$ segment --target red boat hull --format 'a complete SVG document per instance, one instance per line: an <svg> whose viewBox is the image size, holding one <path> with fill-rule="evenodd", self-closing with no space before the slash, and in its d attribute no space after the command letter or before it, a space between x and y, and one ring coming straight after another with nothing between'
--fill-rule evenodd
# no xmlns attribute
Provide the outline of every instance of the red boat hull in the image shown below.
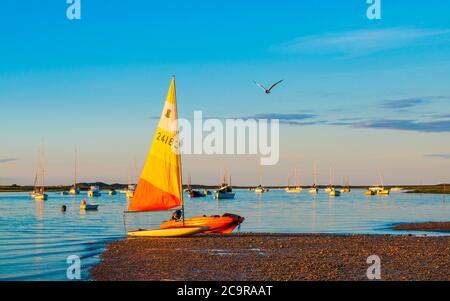
<svg viewBox="0 0 450 301"><path fill-rule="evenodd" d="M217 215L213 216L201 216L189 218L184 220L184 225L182 220L170 220L163 223L160 226L161 229L165 229L187 227L206 227L210 228L203 233L221 233L223 234L230 233L245 220L240 216L227 213L221 216Z"/></svg>

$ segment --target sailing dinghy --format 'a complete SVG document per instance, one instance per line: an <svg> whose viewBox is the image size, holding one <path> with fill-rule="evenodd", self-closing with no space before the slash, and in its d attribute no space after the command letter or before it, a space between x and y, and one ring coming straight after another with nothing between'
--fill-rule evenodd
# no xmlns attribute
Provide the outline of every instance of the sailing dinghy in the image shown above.
<svg viewBox="0 0 450 301"><path fill-rule="evenodd" d="M171 237L191 235L213 230L214 227L220 224L220 230L224 229L229 233L232 226L236 227L235 219L225 216L221 223L216 223L220 217L214 219L214 223L211 223L211 219L195 217L185 220L184 213L182 186L181 157L179 149L178 126L178 119L175 84L175 78L173 76L161 117L147 158L133 197L127 210L132 212L151 211L163 211L182 208L182 214L181 219L168 221L159 229L144 229L128 232L128 236L158 236ZM241 223L244 218L239 217Z"/></svg>

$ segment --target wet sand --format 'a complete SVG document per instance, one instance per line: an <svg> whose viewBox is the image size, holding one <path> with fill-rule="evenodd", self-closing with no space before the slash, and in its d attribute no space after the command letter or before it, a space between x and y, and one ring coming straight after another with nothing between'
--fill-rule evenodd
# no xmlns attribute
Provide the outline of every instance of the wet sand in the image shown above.
<svg viewBox="0 0 450 301"><path fill-rule="evenodd" d="M402 230L421 231L425 231L446 232L450 232L450 222L427 222L423 223L417 223L399 224L395 225L392 229L397 230Z"/></svg>
<svg viewBox="0 0 450 301"><path fill-rule="evenodd" d="M259 234L246 233L225 236L213 235L184 238L131 238L111 243L101 257L101 263L91 269L93 280L250 280L367 280L366 271L369 266L366 262L368 255L378 255L381 260L381 280L450 280L450 237L430 237L357 235Z"/></svg>

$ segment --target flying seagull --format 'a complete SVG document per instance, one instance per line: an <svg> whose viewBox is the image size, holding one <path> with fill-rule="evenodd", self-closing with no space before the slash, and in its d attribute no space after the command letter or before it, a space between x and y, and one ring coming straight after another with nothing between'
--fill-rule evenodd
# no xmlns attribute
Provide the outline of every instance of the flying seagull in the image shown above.
<svg viewBox="0 0 450 301"><path fill-rule="evenodd" d="M269 89L267 89L263 86L255 81L253 82L261 88L263 89L266 94L270 94L272 89L277 85L283 81L284 80L281 80L271 85Z"/></svg>

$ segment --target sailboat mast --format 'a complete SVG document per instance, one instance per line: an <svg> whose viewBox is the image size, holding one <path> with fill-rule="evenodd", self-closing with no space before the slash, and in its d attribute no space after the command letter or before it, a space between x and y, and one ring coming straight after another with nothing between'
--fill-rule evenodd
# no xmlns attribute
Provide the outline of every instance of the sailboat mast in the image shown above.
<svg viewBox="0 0 450 301"><path fill-rule="evenodd" d="M382 187L384 189L383 179L382 178L381 173L378 169L379 180Z"/></svg>
<svg viewBox="0 0 450 301"><path fill-rule="evenodd" d="M329 185L331 188L332 184L332 169L330 165L329 170Z"/></svg>
<svg viewBox="0 0 450 301"><path fill-rule="evenodd" d="M44 152L43 147L41 153L42 166L41 183L42 184L41 189L43 195L44 193L44 179L45 167L44 156Z"/></svg>
<svg viewBox="0 0 450 301"><path fill-rule="evenodd" d="M77 186L77 149L75 149L75 161L74 165L75 163L74 170L74 189L76 192Z"/></svg>
<svg viewBox="0 0 450 301"><path fill-rule="evenodd" d="M180 186L181 196L182 218L183 228L185 225L185 212L184 201L182 185L183 185L182 178L183 177L182 172L181 155L182 154L179 154L180 162L179 166L180 172ZM178 136L178 133L177 134Z"/></svg>
<svg viewBox="0 0 450 301"><path fill-rule="evenodd" d="M177 155L179 159L179 174L180 176L179 187L181 194L180 193L182 212L182 218L183 228L185 225L185 212L184 199L182 186L183 181L182 166L182 159L180 149L179 138L178 117L178 110L176 101L175 100L174 108L176 115L177 122L176 123L176 135L178 136L176 140L177 146L178 151L179 151ZM173 79L174 91L176 91L175 84L175 77L173 74L172 79Z"/></svg>
<svg viewBox="0 0 450 301"><path fill-rule="evenodd" d="M313 167L313 176L314 186L316 186L317 182L317 167L316 162Z"/></svg>

